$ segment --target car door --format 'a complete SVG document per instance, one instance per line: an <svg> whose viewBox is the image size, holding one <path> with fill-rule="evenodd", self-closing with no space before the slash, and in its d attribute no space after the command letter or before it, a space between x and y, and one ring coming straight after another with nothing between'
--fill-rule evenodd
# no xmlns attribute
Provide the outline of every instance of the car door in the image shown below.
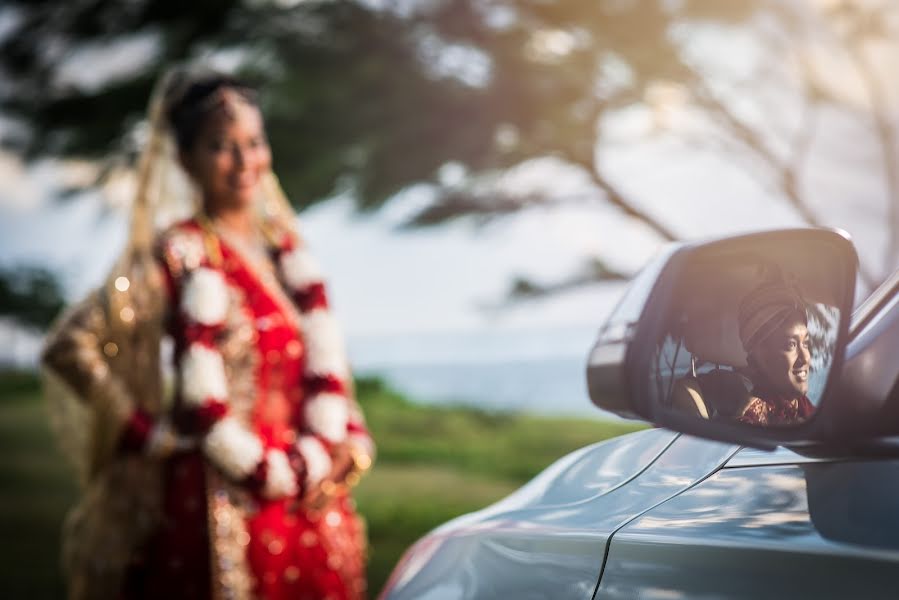
<svg viewBox="0 0 899 600"><path fill-rule="evenodd" d="M899 460L854 458L815 460L781 448L773 453L744 449L733 456L724 467L682 493L637 517L614 534L595 598L897 598L899 576Z"/></svg>
<svg viewBox="0 0 899 600"><path fill-rule="evenodd" d="M397 566L382 595L391 600L423 600L451 598L586 599L594 594L610 535L639 514L694 485L722 466L738 450L737 446L708 441L659 429L651 429L610 440L578 451L562 459L512 495L483 510L455 519L427 535L409 550Z"/></svg>

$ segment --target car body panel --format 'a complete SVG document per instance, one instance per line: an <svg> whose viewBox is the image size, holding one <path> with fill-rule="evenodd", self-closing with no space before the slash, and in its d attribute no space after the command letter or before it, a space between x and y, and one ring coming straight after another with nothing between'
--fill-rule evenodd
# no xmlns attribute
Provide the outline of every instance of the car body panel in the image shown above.
<svg viewBox="0 0 899 600"><path fill-rule="evenodd" d="M763 450L752 448L743 448L738 452L732 456L730 460L726 463L725 468L734 468L743 467L809 463L814 462L822 462L821 458L799 454L788 448L780 446L773 450Z"/></svg>
<svg viewBox="0 0 899 600"><path fill-rule="evenodd" d="M565 457L511 496L479 512L464 516L439 528L413 546L396 569L382 596L391 599L471 598L591 598L598 581L608 541L613 532L639 514L683 491L721 467L737 450L736 446L705 441L662 430L648 430L594 445Z"/></svg>
<svg viewBox="0 0 899 600"><path fill-rule="evenodd" d="M747 453L697 485L640 516L614 534L596 598L851 598L895 598L899 574L899 461L822 461L809 459L800 464L777 464L789 450L778 457L759 454Z"/></svg>

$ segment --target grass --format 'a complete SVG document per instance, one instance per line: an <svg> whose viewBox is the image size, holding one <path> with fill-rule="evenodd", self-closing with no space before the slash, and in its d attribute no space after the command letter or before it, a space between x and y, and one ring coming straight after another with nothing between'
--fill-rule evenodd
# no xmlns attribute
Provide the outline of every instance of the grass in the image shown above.
<svg viewBox="0 0 899 600"><path fill-rule="evenodd" d="M508 494L559 457L579 447L641 428L634 424L489 413L471 408L422 406L412 403L373 378L357 381L357 393L378 446L379 455L374 470L360 483L355 495L360 511L367 519L370 542L369 583L373 593L380 589L403 551L426 532L448 519L480 508ZM0 540L0 579L4 587L3 597L58 598L65 594L58 566L59 535L62 519L78 493L72 472L58 450L50 431L36 376L25 373L0 373Z"/></svg>
<svg viewBox="0 0 899 600"><path fill-rule="evenodd" d="M3 596L10 598L64 598L64 589L59 570L59 533L63 516L74 500L77 489L71 470L58 451L48 426L37 379L30 374L5 374L0 379L0 541L0 576L4 589Z"/></svg>

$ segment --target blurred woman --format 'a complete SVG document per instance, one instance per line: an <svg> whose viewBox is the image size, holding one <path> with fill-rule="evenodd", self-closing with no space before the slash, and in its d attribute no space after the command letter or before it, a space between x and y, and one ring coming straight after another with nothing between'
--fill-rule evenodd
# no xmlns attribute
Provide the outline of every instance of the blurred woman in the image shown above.
<svg viewBox="0 0 899 600"><path fill-rule="evenodd" d="M182 71L168 76L151 104L151 134L141 160L129 244L103 288L66 314L48 339L44 358L58 392L54 414L64 439L81 459L85 493L66 523L63 548L71 596L85 598L363 598L365 533L347 490L370 465L375 450L352 392L350 375L337 326L329 311L321 272L296 231L294 218L271 171L271 155L255 91L236 79L216 73ZM164 333L173 341L174 382L170 400L164 400L158 347ZM155 234L154 224L180 204L191 204L194 214ZM190 176L194 194L171 184L180 167Z"/></svg>

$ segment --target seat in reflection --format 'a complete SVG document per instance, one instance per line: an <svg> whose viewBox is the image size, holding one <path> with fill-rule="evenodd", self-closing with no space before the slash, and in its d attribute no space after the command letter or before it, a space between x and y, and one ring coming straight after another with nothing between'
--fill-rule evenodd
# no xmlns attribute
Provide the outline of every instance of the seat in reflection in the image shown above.
<svg viewBox="0 0 899 600"><path fill-rule="evenodd" d="M683 340L686 350L690 353L691 373L674 381L670 402L674 409L705 419L736 419L751 401L752 382L739 371L746 368L746 357L734 320L713 316L715 312L705 307L689 316L683 331Z"/></svg>
<svg viewBox="0 0 899 600"><path fill-rule="evenodd" d="M676 380L672 389L671 407L681 412L705 419L736 419L751 401L751 382L744 376L738 372L720 368L716 368L708 372L685 376Z"/></svg>

